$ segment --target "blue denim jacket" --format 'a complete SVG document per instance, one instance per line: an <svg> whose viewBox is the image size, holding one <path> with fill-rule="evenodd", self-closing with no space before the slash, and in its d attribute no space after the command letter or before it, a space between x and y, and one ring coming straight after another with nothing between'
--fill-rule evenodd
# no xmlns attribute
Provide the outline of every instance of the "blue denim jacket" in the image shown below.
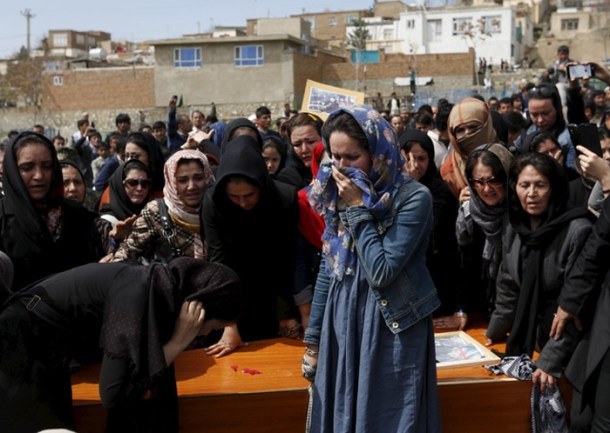
<svg viewBox="0 0 610 433"><path fill-rule="evenodd" d="M367 208L358 206L349 207L339 215L345 227L352 234L357 250L358 264L376 298L378 307L390 331L396 334L408 328L421 319L431 314L440 304L433 282L426 266L426 252L433 221L432 197L427 188L410 178L403 185L394 198L390 212L383 220L374 220ZM309 322L305 337L306 343L319 344L322 322L332 278L326 273L324 260L317 279Z"/></svg>

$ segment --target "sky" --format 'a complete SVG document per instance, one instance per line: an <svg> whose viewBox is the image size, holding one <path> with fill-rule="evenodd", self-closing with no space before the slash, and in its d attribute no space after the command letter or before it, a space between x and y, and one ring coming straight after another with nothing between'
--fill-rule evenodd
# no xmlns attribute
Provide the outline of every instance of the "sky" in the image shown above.
<svg viewBox="0 0 610 433"><path fill-rule="evenodd" d="M21 46L27 46L27 22L24 14L28 8L34 17L30 21L31 44L32 49L36 48L43 37L47 36L49 30L59 30L66 29L82 31L91 30L98 30L110 33L113 39L120 40L140 41L178 37L185 34L209 31L213 26L245 26L247 18L280 18L305 12L322 12L332 10L350 10L367 9L373 6L373 0L310 0L305 3L288 0L233 0L199 1L183 0L179 2L170 0L103 0L89 1L61 0L57 1L45 0L28 0L15 2L3 0L0 9L0 58L7 58L17 52Z"/></svg>

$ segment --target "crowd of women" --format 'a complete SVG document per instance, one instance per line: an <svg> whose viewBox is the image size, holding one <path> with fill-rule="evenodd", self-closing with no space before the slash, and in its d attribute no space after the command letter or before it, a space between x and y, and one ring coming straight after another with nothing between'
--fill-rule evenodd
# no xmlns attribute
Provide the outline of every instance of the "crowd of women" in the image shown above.
<svg viewBox="0 0 610 433"><path fill-rule="evenodd" d="M528 92L532 131L524 131L514 146L506 142L505 120L480 99L468 97L454 105L439 100L437 126L447 124L447 156L436 164L435 141L424 131L409 127L398 135L390 123L368 105L336 109L325 121L310 113L298 113L283 125L284 139L262 135L247 118L227 123L219 147L213 142L194 144L188 139L184 147L165 157L152 135L142 131L123 137L123 154L94 210L84 208L87 193L79 161L59 160L52 142L38 133L25 132L12 139L5 149L0 210L0 391L6 401L0 408L0 430L20 432L72 426L69 365L101 362L100 395L108 411L108 431L177 431L177 401L172 362L189 345L204 344L209 355L226 356L249 341L288 335L306 340L302 374L312 382L310 432L440 431L433 330L465 329L475 313L489 322L486 335L490 343L506 340L506 355L540 354L535 379L543 389L551 389L564 371L574 387L573 431L609 431L610 348L604 315L610 307L607 256L610 220L606 195L610 190L610 110L599 133L605 153L599 156L575 142L576 158L558 141L566 126L557 89L551 85L535 87ZM212 164L202 149L217 146ZM553 116L535 111L547 101ZM568 179L588 185L587 189L572 187ZM595 74L610 79L609 73L601 68ZM210 334L202 344L196 336ZM573 190L586 195L575 200Z"/></svg>

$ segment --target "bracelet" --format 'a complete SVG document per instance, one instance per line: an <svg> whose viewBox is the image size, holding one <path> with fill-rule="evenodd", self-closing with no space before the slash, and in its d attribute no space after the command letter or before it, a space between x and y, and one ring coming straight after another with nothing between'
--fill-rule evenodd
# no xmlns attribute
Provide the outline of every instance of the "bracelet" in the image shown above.
<svg viewBox="0 0 610 433"><path fill-rule="evenodd" d="M308 347L306 347L305 352L305 354L310 356L313 357L317 357L319 353L319 351L315 351L312 349Z"/></svg>

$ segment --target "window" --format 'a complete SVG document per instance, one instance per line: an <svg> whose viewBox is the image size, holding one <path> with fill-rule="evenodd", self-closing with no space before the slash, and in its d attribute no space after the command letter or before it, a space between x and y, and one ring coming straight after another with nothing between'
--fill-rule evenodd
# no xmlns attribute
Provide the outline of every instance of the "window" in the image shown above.
<svg viewBox="0 0 610 433"><path fill-rule="evenodd" d="M415 27L415 20L411 19L410 20L406 20L406 28L409 29L414 29Z"/></svg>
<svg viewBox="0 0 610 433"><path fill-rule="evenodd" d="M438 19L438 20L427 20L428 32L428 40L431 42L437 42L441 40L442 36L442 20Z"/></svg>
<svg viewBox="0 0 610 433"><path fill-rule="evenodd" d="M462 35L467 32L471 30L472 26L471 22L471 18L453 18L453 35Z"/></svg>
<svg viewBox="0 0 610 433"><path fill-rule="evenodd" d="M63 77L61 76L53 76L53 85L58 86L62 86L63 84Z"/></svg>
<svg viewBox="0 0 610 433"><path fill-rule="evenodd" d="M348 27L349 26L353 25L354 22L358 20L358 16L354 15L349 15L345 16L345 23Z"/></svg>
<svg viewBox="0 0 610 433"><path fill-rule="evenodd" d="M68 43L67 33L56 33L54 34L53 35L53 46L56 47L67 47Z"/></svg>
<svg viewBox="0 0 610 433"><path fill-rule="evenodd" d="M562 19L561 22L561 30L578 30L578 19Z"/></svg>
<svg viewBox="0 0 610 433"><path fill-rule="evenodd" d="M383 32L383 40L389 40L393 39L393 29L384 29Z"/></svg>
<svg viewBox="0 0 610 433"><path fill-rule="evenodd" d="M481 20L484 31L488 33L501 33L501 16L483 16Z"/></svg>
<svg viewBox="0 0 610 433"><path fill-rule="evenodd" d="M76 34L76 44L81 46L85 44L85 39L84 35L80 34Z"/></svg>
<svg viewBox="0 0 610 433"><path fill-rule="evenodd" d="M180 68L184 68L201 67L202 63L201 48L194 48L178 48L174 49L174 66Z"/></svg>
<svg viewBox="0 0 610 433"><path fill-rule="evenodd" d="M97 46L97 42L95 38L91 37L88 37L87 39L87 43L88 47L95 47Z"/></svg>
<svg viewBox="0 0 610 433"><path fill-rule="evenodd" d="M336 27L337 25L337 21L335 16L331 16L329 20L329 26L332 27Z"/></svg>
<svg viewBox="0 0 610 433"><path fill-rule="evenodd" d="M257 66L264 65L264 47L261 45L250 45L246 46L235 46L235 66Z"/></svg>

